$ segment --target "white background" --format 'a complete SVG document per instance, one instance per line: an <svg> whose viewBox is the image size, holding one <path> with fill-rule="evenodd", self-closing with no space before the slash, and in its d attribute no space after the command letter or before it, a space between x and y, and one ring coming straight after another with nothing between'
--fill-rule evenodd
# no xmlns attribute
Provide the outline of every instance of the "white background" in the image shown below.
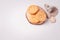
<svg viewBox="0 0 60 40"><path fill-rule="evenodd" d="M60 0L0 0L0 40L60 40ZM45 9L44 6L45 2L46 3L50 5L56 6L58 8L59 12L57 16L56 17L57 20L56 23L50 23L48 20L45 24L41 25L33 25L28 22L25 16L26 11L29 5L33 4L38 5L44 9Z"/></svg>

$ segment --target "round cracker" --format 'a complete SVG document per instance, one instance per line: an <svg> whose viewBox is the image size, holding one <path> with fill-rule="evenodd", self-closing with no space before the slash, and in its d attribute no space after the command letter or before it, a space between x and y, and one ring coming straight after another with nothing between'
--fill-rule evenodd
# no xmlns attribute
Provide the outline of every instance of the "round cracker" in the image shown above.
<svg viewBox="0 0 60 40"><path fill-rule="evenodd" d="M34 5L33 5L29 6L29 7L27 12L31 14L37 14L35 13L39 10L38 6Z"/></svg>
<svg viewBox="0 0 60 40"><path fill-rule="evenodd" d="M43 24L47 19L47 15L45 11L40 7L37 8L39 9L34 15L30 14L34 12L31 10L31 13L29 12L26 13L26 17L29 22L33 24Z"/></svg>

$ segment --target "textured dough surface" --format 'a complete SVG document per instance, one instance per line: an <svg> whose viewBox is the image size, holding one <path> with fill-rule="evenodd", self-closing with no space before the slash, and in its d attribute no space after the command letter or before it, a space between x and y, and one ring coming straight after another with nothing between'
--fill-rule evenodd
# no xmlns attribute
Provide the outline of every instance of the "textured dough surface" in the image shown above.
<svg viewBox="0 0 60 40"><path fill-rule="evenodd" d="M41 24L45 22L47 18L46 12L41 8L37 7L40 9L34 14L30 14L30 12L28 13L29 10L27 10L26 16L29 22L33 24ZM31 12L33 13L32 9ZM34 10L34 7L33 8Z"/></svg>
<svg viewBox="0 0 60 40"><path fill-rule="evenodd" d="M34 14L39 10L38 6L34 5L31 5L28 9L28 13L33 14Z"/></svg>

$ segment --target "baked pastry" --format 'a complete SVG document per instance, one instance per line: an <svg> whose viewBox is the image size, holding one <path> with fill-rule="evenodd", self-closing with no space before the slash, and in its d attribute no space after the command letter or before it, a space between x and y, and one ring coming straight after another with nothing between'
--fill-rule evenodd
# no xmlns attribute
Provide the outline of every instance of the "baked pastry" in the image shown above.
<svg viewBox="0 0 60 40"><path fill-rule="evenodd" d="M26 15L27 20L31 23L34 24L43 24L47 19L47 15L45 11L40 7L36 5L31 5L28 9Z"/></svg>
<svg viewBox="0 0 60 40"><path fill-rule="evenodd" d="M39 7L35 5L31 5L31 7L30 5L27 11L27 12L31 14L35 14L39 9Z"/></svg>

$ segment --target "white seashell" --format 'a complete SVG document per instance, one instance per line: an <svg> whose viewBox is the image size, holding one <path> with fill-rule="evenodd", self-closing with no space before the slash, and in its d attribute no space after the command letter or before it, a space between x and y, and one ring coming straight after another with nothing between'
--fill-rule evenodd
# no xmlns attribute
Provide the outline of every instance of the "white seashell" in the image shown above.
<svg viewBox="0 0 60 40"><path fill-rule="evenodd" d="M50 17L49 20L51 23L55 23L56 21L55 17Z"/></svg>
<svg viewBox="0 0 60 40"><path fill-rule="evenodd" d="M52 7L46 4L45 3L45 7L47 11L50 16L54 16L55 17L58 13L58 9L56 7L52 6Z"/></svg>

